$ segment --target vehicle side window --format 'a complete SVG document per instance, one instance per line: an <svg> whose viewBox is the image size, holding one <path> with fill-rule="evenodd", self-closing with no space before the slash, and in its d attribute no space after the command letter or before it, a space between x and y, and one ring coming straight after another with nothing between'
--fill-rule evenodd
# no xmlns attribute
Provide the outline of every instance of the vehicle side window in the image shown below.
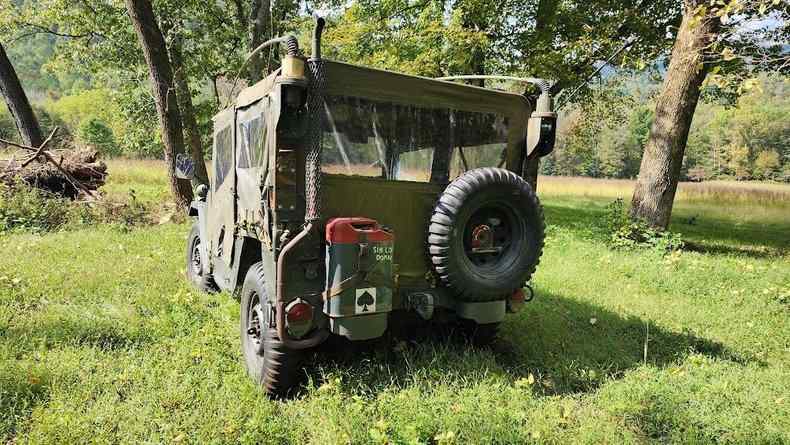
<svg viewBox="0 0 790 445"><path fill-rule="evenodd" d="M214 181L214 190L218 189L224 181L230 170L233 162L232 127L228 126L215 135L214 155L213 158L214 166L213 168L215 176Z"/></svg>
<svg viewBox="0 0 790 445"><path fill-rule="evenodd" d="M249 121L239 123L239 131L238 135L240 138L239 151L237 155L237 168L261 167L264 162L264 147L266 136L266 127L264 123L263 117L260 115Z"/></svg>
<svg viewBox="0 0 790 445"><path fill-rule="evenodd" d="M455 178L466 171L477 168L495 166L500 167L505 163L508 120L504 116L492 114L480 114L464 112L456 112L457 123L456 130L457 143L453 151L450 169L450 180Z"/></svg>

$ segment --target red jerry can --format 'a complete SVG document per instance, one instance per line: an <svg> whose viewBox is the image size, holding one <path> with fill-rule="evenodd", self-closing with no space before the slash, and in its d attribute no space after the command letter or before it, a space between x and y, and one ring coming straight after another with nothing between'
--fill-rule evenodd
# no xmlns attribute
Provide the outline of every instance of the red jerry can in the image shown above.
<svg viewBox="0 0 790 445"><path fill-rule="evenodd" d="M324 293L324 312L329 316L331 328L334 333L358 340L379 337L386 328L387 315L392 309L394 236L391 231L382 227L376 220L362 217L342 217L330 219L326 225L326 289Z"/></svg>

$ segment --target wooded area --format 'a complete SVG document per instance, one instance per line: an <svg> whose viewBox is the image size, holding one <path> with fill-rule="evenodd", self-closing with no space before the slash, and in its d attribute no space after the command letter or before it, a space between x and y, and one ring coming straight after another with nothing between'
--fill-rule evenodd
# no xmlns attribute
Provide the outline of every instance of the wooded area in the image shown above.
<svg viewBox="0 0 790 445"><path fill-rule="evenodd" d="M198 1L175 2L146 0L95 4L25 0L2 0L1 28L15 61L3 56L4 66L19 65L45 130L60 124L74 144L93 148L107 156L163 157L170 165L175 154L187 151L198 158L210 142L210 117L237 91L235 77L247 52L262 41L288 31L308 36L310 10L321 8L329 20L324 52L329 58L426 76L493 73L543 77L556 81L552 90L562 107L559 147L540 167L535 159L523 174L580 174L603 177L641 177L634 198L634 215L660 227L666 227L675 187L681 178L790 179L790 153L787 121L788 5L771 0L730 0L711 3L675 0L618 2L598 1L560 2L553 0L515 3L478 0L452 2L395 0L391 2L361 1L345 4L257 0L210 3ZM722 139L715 126L721 119L736 120L754 111L767 117L771 124ZM242 85L259 79L278 64L279 55L264 51L254 57L242 75ZM31 122L31 113L15 111L5 121L0 113L0 136L14 139L19 122ZM25 110L12 77L3 70L3 93L12 110ZM182 205L192 197L189 186L173 179L170 186L175 200ZM708 114L714 114L713 122L694 128L693 122L699 96ZM764 103L747 103L751 111L739 111L742 100L762 94L772 99ZM491 82L488 86L523 92L518 85ZM21 125L32 130L22 140L36 136L33 125ZM206 174L199 167L196 177L205 182Z"/></svg>

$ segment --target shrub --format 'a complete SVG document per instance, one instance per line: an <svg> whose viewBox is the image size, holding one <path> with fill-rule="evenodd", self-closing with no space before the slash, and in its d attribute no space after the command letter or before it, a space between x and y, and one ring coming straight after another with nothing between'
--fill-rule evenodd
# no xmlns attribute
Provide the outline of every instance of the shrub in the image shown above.
<svg viewBox="0 0 790 445"><path fill-rule="evenodd" d="M57 229L67 222L69 201L45 191L30 186L23 182L18 182L11 186L0 184L0 233L15 230L23 230L35 232L43 232Z"/></svg>
<svg viewBox="0 0 790 445"><path fill-rule="evenodd" d="M102 154L110 156L118 156L122 152L116 142L112 129L102 121L96 118L90 118L82 123L79 128L78 133L79 139L85 144L95 149Z"/></svg>
<svg viewBox="0 0 790 445"><path fill-rule="evenodd" d="M684 246L679 234L667 231L657 230L641 220L633 220L628 214L622 198L618 198L607 206L603 219L603 226L608 242L612 247L624 249L650 248L662 253L666 253L678 250Z"/></svg>
<svg viewBox="0 0 790 445"><path fill-rule="evenodd" d="M105 200L86 202L72 201L28 185L22 181L11 186L0 184L0 232L22 231L38 233L95 224L108 224L125 231L135 226L150 224L153 220L152 214L153 209L137 200L132 190L128 200L123 201Z"/></svg>
<svg viewBox="0 0 790 445"><path fill-rule="evenodd" d="M124 201L112 200L103 200L92 202L74 202L69 213L69 223L74 226L98 224L108 224L125 231L135 226L150 224L152 220L151 213L153 209L137 200L134 191L130 191L128 200Z"/></svg>

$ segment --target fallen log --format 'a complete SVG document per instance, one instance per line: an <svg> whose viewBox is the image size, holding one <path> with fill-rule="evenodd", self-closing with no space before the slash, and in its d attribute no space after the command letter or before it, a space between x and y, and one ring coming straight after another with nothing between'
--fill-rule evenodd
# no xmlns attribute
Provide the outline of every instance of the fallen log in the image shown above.
<svg viewBox="0 0 790 445"><path fill-rule="evenodd" d="M91 199L97 198L95 192L105 181L107 174L106 164L98 160L98 153L94 150L78 149L62 150L47 150L46 146L52 139L57 130L57 127L42 145L36 148L0 139L0 143L20 149L27 153L14 152L9 159L0 160L0 182L13 186L19 182L71 199L77 199L84 197ZM18 159L28 158L20 163Z"/></svg>

